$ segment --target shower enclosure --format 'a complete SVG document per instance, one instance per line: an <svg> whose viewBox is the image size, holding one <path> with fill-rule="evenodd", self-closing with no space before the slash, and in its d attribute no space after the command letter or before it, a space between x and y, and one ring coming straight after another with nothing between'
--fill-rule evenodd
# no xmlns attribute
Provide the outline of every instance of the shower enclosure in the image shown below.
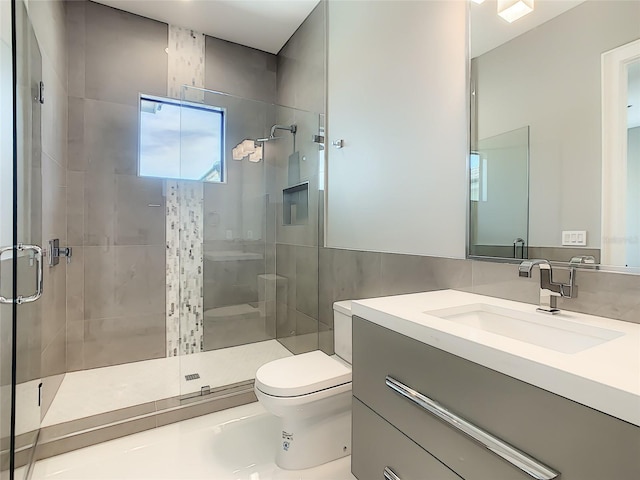
<svg viewBox="0 0 640 480"><path fill-rule="evenodd" d="M66 298L66 369L51 371L47 355L52 326L40 303L1 305L1 392L2 480L17 468L32 464L35 444L40 458L253 400L252 385L256 369L269 360L318 349L318 290L319 190L323 160L322 118L319 114L184 86L181 99L159 99L180 109L177 131L180 176L192 172L194 158L220 152L220 162L196 180L144 178L135 165L118 164L113 173L105 170L108 164L84 164L79 167L69 162L66 191L69 200L83 206L79 235L70 213L66 222L73 255L56 267L44 267L44 290L50 300L60 294L53 275L62 275ZM40 123L40 71L42 60L25 8L18 2L18 125L17 203L12 205L11 190L4 187L14 171L10 156L2 155L2 246L20 243L47 244L50 218L42 214L42 192L51 187L40 166L42 130L51 127ZM2 258L0 294L8 299L35 289L40 256L12 248ZM197 134L204 126L193 121L196 108L218 113L221 127L218 138L205 141ZM5 41L3 47L2 147L12 111L7 106L5 76L11 46ZM84 131L95 149L122 143L108 132ZM110 115L110 105L83 98L85 116ZM71 362L78 343L85 352L80 369ZM158 111L152 104L139 105L139 129L144 112ZM13 287L13 267L17 265L17 292ZM15 226L6 212L18 211ZM130 136L130 131L116 130L116 134ZM83 326L77 339L75 325ZM19 469L17 479L28 473Z"/></svg>

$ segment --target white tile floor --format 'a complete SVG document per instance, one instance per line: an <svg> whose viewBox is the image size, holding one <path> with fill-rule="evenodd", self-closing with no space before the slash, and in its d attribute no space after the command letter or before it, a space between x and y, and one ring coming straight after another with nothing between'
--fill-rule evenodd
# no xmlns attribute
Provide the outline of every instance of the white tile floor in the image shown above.
<svg viewBox="0 0 640 480"><path fill-rule="evenodd" d="M129 436L40 461L35 465L32 480L52 479L59 480L134 480L163 479L254 480L355 480L350 471L350 456L311 469L298 471L283 471L274 464L277 430L277 419L266 412L259 403L254 403ZM18 472L16 478L22 478L23 472Z"/></svg>
<svg viewBox="0 0 640 480"><path fill-rule="evenodd" d="M275 339L256 343L184 356L157 359L75 372L67 373L41 425L47 426L123 408L198 391L203 384L214 388L253 379L258 368L269 361L289 356L292 354ZM186 382L185 374L199 373L200 379Z"/></svg>

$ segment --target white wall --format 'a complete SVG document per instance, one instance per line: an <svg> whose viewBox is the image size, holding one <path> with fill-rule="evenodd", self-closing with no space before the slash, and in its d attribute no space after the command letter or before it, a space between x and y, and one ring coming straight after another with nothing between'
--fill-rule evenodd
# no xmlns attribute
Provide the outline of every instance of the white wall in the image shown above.
<svg viewBox="0 0 640 480"><path fill-rule="evenodd" d="M328 4L328 113L327 222L326 242L329 247L463 258L465 254L466 220L466 160L468 147L466 45L466 2L435 1L423 2L388 1L370 2L335 2ZM344 138L345 148L337 150L329 142Z"/></svg>
<svg viewBox="0 0 640 480"><path fill-rule="evenodd" d="M640 159L640 127L636 127L628 130L627 169L627 230L628 246L626 254L626 260L627 266L631 266L640 267Z"/></svg>

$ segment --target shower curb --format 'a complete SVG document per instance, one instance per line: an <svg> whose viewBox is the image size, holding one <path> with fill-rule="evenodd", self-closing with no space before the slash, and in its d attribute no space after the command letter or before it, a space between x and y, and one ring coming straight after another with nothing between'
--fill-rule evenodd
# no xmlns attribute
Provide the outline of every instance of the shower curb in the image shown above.
<svg viewBox="0 0 640 480"><path fill-rule="evenodd" d="M146 413L136 414L113 421L106 421L107 418L117 412L110 412L61 424L42 427L36 440L35 461L40 460L111 440L219 411L255 402L257 401L253 388L254 382L250 381L214 390L209 394L204 396L176 397L160 400L154 403L165 406ZM26 465L30 462L27 454L34 444L27 444L16 451L16 468ZM104 423L86 427L87 418L100 422L100 417L106 418ZM121 409L124 415L129 411L135 411L140 405Z"/></svg>

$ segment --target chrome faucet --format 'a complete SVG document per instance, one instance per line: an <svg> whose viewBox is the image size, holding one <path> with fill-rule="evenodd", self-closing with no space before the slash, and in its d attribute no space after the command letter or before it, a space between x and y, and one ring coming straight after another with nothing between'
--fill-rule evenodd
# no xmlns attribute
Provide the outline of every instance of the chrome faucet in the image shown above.
<svg viewBox="0 0 640 480"><path fill-rule="evenodd" d="M549 261L542 259L524 260L519 266L519 277L531 278L531 272L534 266L538 265L540 269L540 305L537 309L537 311L549 314L558 314L560 311L557 307L557 297L573 298L577 297L577 288L575 284L575 268L569 268L569 283L565 284L553 282L552 277L552 269Z"/></svg>

